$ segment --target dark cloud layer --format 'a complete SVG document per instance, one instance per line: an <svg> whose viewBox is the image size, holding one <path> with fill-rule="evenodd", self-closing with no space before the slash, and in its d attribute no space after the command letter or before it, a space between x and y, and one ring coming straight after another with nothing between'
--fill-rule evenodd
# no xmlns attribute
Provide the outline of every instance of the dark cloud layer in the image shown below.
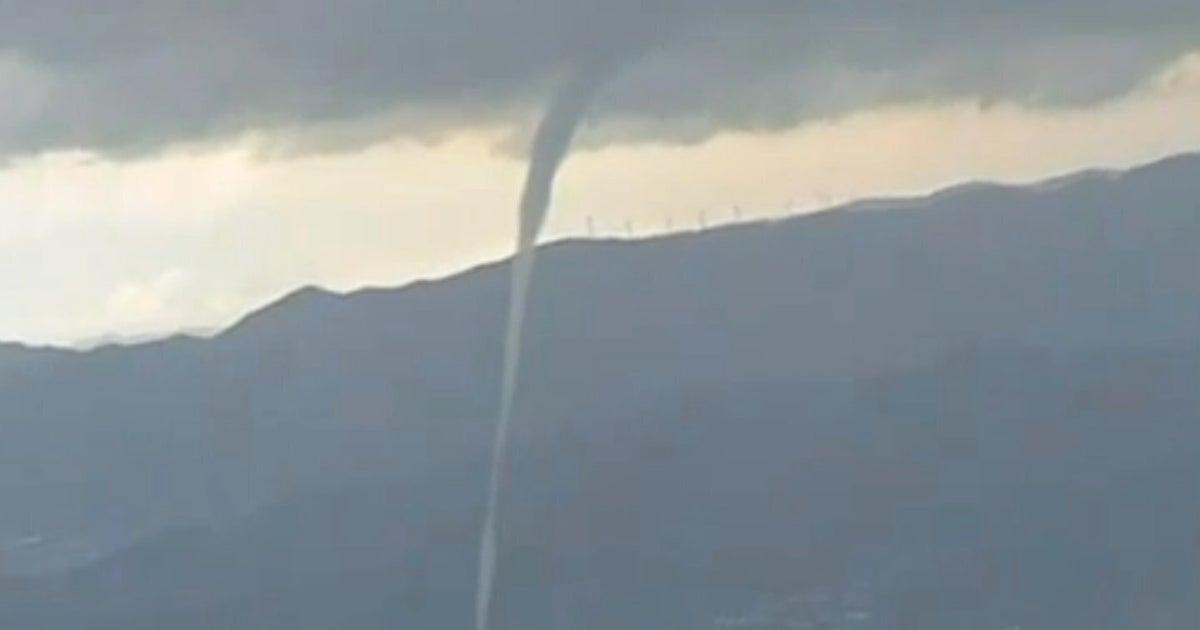
<svg viewBox="0 0 1200 630"><path fill-rule="evenodd" d="M621 68L601 98L597 113L627 138L692 139L722 128L785 127L812 117L884 102L957 96L1016 99L1051 104L1098 100L1126 91L1152 69L1200 44L1200 2L1189 0L567 0L137 0L0 0L0 88L25 94L16 106L0 107L0 152L10 156L57 148L84 147L115 153L152 151L172 143L209 139L255 128L300 130L312 126L346 131L345 142L368 142L387 132L432 133L460 124L506 120L537 105L564 66L600 56Z"/></svg>

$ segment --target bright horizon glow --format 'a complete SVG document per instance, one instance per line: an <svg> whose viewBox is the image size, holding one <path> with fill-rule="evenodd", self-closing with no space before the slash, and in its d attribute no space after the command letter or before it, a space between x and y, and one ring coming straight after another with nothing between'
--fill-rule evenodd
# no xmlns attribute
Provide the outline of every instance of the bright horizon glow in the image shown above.
<svg viewBox="0 0 1200 630"><path fill-rule="evenodd" d="M439 277L510 254L516 225L513 213L525 165L494 150L506 130L473 128L433 145L398 139L360 149L314 155L270 156L263 152L272 139L251 135L221 144L181 148L148 158L117 162L84 153L60 153L15 161L0 170L0 285L9 306L0 313L0 339L61 346L108 335L131 336L220 327L300 286L317 285L340 291ZM711 226L730 220L732 207L740 205L744 221L784 216L786 203L794 214L866 198L921 195L970 180L1028 183L1088 168L1125 168L1200 147L1200 54L1182 57L1124 97L1085 107L1041 109L1000 102L984 107L970 100L892 106L851 113L776 133L724 133L696 146L645 144L607 147L574 155L562 173L545 240L585 235L590 216L599 236L624 236L628 222L637 236L694 229L702 212Z"/></svg>

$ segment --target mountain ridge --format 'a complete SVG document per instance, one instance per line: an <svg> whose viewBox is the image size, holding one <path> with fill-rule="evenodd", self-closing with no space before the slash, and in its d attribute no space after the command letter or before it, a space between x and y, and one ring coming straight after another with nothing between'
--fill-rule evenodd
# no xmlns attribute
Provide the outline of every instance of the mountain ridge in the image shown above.
<svg viewBox="0 0 1200 630"><path fill-rule="evenodd" d="M1158 347L1200 339L1200 208L1200 156L1184 156L1112 177L1087 178L1045 191L985 187L886 212L835 212L642 241L569 241L544 245L530 308L521 407L526 441L562 417L575 426L605 426L605 418L656 407L664 396L741 382L837 383L927 364L964 345L1019 345L1065 351L1099 345ZM104 553L177 523L223 522L286 496L359 483L401 483L484 457L492 428L508 279L503 260L444 279L339 295L316 288L293 294L210 339L179 339L83 352L0 350L0 478L20 480L0 487L0 499L12 508L0 517L0 542L36 535Z"/></svg>
<svg viewBox="0 0 1200 630"><path fill-rule="evenodd" d="M595 244L644 243L700 237L710 232L747 227L758 227L804 220L829 214L870 211L896 212L923 208L961 195L985 192L1047 193L1072 185L1119 180L1174 167L1190 170L1200 168L1200 151L1166 155L1128 168L1089 168L1025 183L1009 183L992 180L971 180L937 189L925 195L905 196L886 196L850 201L813 212L785 217L753 220L716 226L697 232L676 232L631 240L612 238L568 238L541 244L539 249ZM88 352L114 346L129 348L194 338L215 338L232 331L248 321L297 301L327 298L351 299L360 295L418 289L425 285L452 282L462 277L509 265L510 259L506 257L499 260L481 262L440 277L417 279L395 285L363 287L345 291L337 291L318 285L305 285L292 290L260 307L253 309L226 326L204 331L186 330L138 336L128 339L112 335L104 335L94 338L100 342L83 344L28 344L18 341L0 341L0 353L37 350L69 352Z"/></svg>

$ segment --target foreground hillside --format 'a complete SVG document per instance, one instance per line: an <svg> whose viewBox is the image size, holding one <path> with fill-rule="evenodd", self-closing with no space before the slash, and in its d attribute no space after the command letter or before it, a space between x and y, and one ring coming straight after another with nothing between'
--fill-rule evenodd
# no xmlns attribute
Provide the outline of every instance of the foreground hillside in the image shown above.
<svg viewBox="0 0 1200 630"><path fill-rule="evenodd" d="M1195 596L1200 575L1200 344L1169 350L1119 349L1060 352L979 348L956 353L930 366L836 384L738 383L695 389L665 387L652 405L611 409L604 428L562 422L527 440L513 476L505 519L499 621L504 628L718 628L717 619L746 618L771 626L936 630L964 628L1195 628L1200 616ZM354 489L301 497L221 529L194 527L163 533L90 568L9 591L0 613L4 627L73 629L284 630L339 628L469 627L483 466L472 465L427 476L414 485ZM820 618L838 625L802 625Z"/></svg>

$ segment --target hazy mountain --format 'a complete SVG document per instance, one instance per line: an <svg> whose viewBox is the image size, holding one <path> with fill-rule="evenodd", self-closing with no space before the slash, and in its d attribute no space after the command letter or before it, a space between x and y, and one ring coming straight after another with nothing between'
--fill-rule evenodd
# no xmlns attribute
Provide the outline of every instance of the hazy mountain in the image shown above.
<svg viewBox="0 0 1200 630"><path fill-rule="evenodd" d="M109 334L83 338L75 341L70 345L71 349L87 351L109 346L135 346L182 337L189 338L205 338L210 337L218 333L219 329L214 328L196 327L177 331L155 333L155 332L124 334Z"/></svg>
<svg viewBox="0 0 1200 630"><path fill-rule="evenodd" d="M532 505L559 505L546 497L570 497L575 452L613 444L595 465L614 490L587 498L616 507L639 496L646 470L617 456L644 430L655 457L684 453L667 489L648 486L639 509L656 506L651 522L674 523L677 532L590 558L614 567L594 578L603 581L633 552L668 568L705 558L724 527L719 514L762 514L761 531L728 525L747 544L791 567L836 565L778 555L794 541L800 511L775 514L744 490L765 479L795 489L798 507L814 496L829 501L827 531L854 535L851 506L879 519L903 495L884 487L866 495L831 481L853 473L862 448L881 458L904 457L903 442L929 437L886 424L942 405L945 380L957 375L940 357L978 347L1002 373L977 375L969 405L985 428L1008 421L989 407L1010 401L988 390L1012 388L1032 406L1038 414L1062 413L1075 435L1097 440L1092 451L1121 450L1120 431L1089 433L1094 411L1066 408L1061 379L1096 379L1086 354L1105 347L1167 363L1170 378L1193 374L1186 352L1178 367L1169 348L1196 346L1200 327L1200 159L1189 155L1125 173L1092 173L1025 188L971 185L923 199L862 204L815 216L640 242L568 242L545 247L531 308L520 417L518 476ZM213 560L215 576L228 575L222 559L250 557L289 528L246 524L254 506L364 484L380 485L404 500L443 502L456 533L453 544L398 547L449 552L447 587L427 595L460 617L464 614L462 574L482 482L478 475L493 423L508 268L499 263L438 282L340 296L314 289L298 292L212 339L179 338L143 345L78 352L0 347L0 501L0 542L39 539L51 551L44 557L25 549L18 570L53 568L142 538L166 527L211 523L233 540L186 534L183 543L164 542L163 572L181 580L203 579L182 570L200 556ZM1195 399L1180 398L1173 407L1131 407L1115 417L1120 423L1160 421L1180 449L1196 442L1170 408L1196 420ZM846 439L845 462L828 462L830 450L802 450L845 416L866 424ZM376 575L353 564L363 583L354 597L395 595L389 577L412 574L382 558ZM847 411L860 389L894 381L906 397L869 412ZM1053 366L1040 382L987 348L1024 347ZM1010 446L994 476L1019 475L1025 446ZM285 545L263 570L271 591L280 592L278 564L294 549ZM678 420L708 414L737 424L696 431ZM297 594L342 580L319 563L312 583L295 584ZM724 447L745 449L721 468L701 454ZM1012 491L1008 514L1021 514L1022 502L1051 500ZM331 521L333 527L384 522L394 514ZM139 568L149 547L110 561ZM873 484L912 483L902 474L879 474ZM226 576L212 579L231 594L246 592ZM880 426L889 427L895 442L873 443ZM773 460L808 469L763 470ZM723 492L706 500L677 488ZM564 485L537 492L544 478ZM1064 508L1064 519L1091 512ZM207 607L205 615L242 614ZM604 529L619 537L620 522ZM321 515L328 507L300 507Z"/></svg>

